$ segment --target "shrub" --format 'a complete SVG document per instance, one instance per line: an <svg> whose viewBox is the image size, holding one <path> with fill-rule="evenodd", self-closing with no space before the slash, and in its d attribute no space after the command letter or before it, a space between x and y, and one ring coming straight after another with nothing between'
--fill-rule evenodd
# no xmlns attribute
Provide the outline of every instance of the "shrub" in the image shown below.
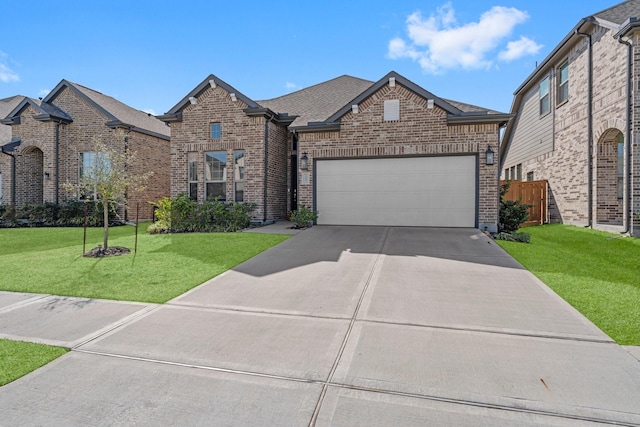
<svg viewBox="0 0 640 427"><path fill-rule="evenodd" d="M497 233L496 240L500 240L517 242L530 243L530 235L527 233L522 232L516 233L506 233L502 232L498 234Z"/></svg>
<svg viewBox="0 0 640 427"><path fill-rule="evenodd" d="M87 211L87 226L102 226L103 221L102 210L102 203L99 201L88 201L72 200L59 204L48 202L37 204L30 203L26 204L21 208L16 210L11 206L6 206L3 213L0 218L0 225L5 227L18 226L42 226L55 227L60 226L71 227L84 225L84 211L86 205ZM120 222L117 219L117 205L114 203L109 206L109 222L112 226Z"/></svg>
<svg viewBox="0 0 640 427"><path fill-rule="evenodd" d="M183 193L173 198L164 198L157 202L151 204L157 208L155 212L157 220L155 224L147 229L148 233L157 233L169 231L174 232L234 232L242 230L250 225L252 213L255 209L255 204L247 203L223 202L216 198L208 200L201 204L197 203Z"/></svg>
<svg viewBox="0 0 640 427"><path fill-rule="evenodd" d="M505 200L504 198L511 184L511 181L507 181L501 185L500 194L500 201L499 222L498 226L499 232L511 233L519 229L520 225L526 221L529 218L528 209L532 206L521 203L521 199L515 201L511 200Z"/></svg>
<svg viewBox="0 0 640 427"><path fill-rule="evenodd" d="M294 223L295 227L300 228L312 226L313 222L317 219L318 215L318 211L312 211L308 206L304 205L300 205L298 209L290 212L290 220Z"/></svg>

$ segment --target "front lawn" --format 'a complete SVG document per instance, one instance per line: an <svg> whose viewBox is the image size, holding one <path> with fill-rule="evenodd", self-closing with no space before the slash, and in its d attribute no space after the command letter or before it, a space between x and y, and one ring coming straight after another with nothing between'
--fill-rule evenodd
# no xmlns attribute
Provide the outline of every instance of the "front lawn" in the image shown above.
<svg viewBox="0 0 640 427"><path fill-rule="evenodd" d="M134 244L134 226L110 227L109 246L123 246L131 249L132 253L128 255L103 258L86 258L82 256L83 228L40 228L0 229L0 269L3 273L0 282L0 290L93 298L163 303L283 241L290 236L258 233L194 233L151 235L145 233L147 223L140 225L137 254L133 254ZM90 228L88 232L87 251L102 242L102 228Z"/></svg>
<svg viewBox="0 0 640 427"><path fill-rule="evenodd" d="M618 235L578 227L555 224L524 228L531 236L531 243L527 244L502 241L495 241L523 265L617 342L623 345L640 345L640 239L632 238L624 238Z"/></svg>
<svg viewBox="0 0 640 427"><path fill-rule="evenodd" d="M56 347L40 344L0 339L0 387L19 378L36 369L65 354L68 350L60 347Z"/></svg>

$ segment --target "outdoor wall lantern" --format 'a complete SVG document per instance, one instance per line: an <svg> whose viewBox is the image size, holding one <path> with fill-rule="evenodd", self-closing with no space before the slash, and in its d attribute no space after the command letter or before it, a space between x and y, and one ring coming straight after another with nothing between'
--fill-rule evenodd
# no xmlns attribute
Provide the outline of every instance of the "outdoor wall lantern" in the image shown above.
<svg viewBox="0 0 640 427"><path fill-rule="evenodd" d="M490 146L487 146L486 153L485 151L486 157L486 165L493 165L494 163L494 153Z"/></svg>
<svg viewBox="0 0 640 427"><path fill-rule="evenodd" d="M307 153L303 153L303 154L300 159L300 169L305 171L308 170L308 166L309 166L308 162L309 162Z"/></svg>

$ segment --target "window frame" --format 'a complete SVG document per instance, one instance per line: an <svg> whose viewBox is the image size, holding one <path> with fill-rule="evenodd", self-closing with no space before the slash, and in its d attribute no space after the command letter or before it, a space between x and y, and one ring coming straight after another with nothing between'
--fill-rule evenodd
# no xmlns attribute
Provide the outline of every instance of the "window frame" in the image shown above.
<svg viewBox="0 0 640 427"><path fill-rule="evenodd" d="M550 83L550 75L545 76L540 82L538 86L539 108L539 114L541 118L547 115L551 112ZM543 95L543 85L546 81L546 89ZM546 100L546 106L544 105ZM545 108L542 107L545 106Z"/></svg>
<svg viewBox="0 0 640 427"><path fill-rule="evenodd" d="M621 132L616 139L617 145L617 157L616 155L617 163L616 178L617 196L617 200L624 200L624 181L625 177L624 173L625 163L625 157L624 136Z"/></svg>
<svg viewBox="0 0 640 427"><path fill-rule="evenodd" d="M205 162L204 166L205 170L205 201L217 197L219 201L227 201L227 151L208 151L204 153ZM215 159L223 166L217 170L213 168L213 162L210 162L210 158ZM221 185L223 191L215 192L210 190L210 183L212 188L215 188L214 185ZM217 157L218 156L222 157L222 159ZM214 175L214 172L219 172Z"/></svg>
<svg viewBox="0 0 640 427"><path fill-rule="evenodd" d="M87 179L93 178L94 184L95 182L93 191L85 193L79 190L78 197L81 200L97 200L97 176L93 176L96 171L96 164L99 160L101 162L103 161L108 162L106 168L110 168L110 162L106 156L106 152L86 151L78 152L78 184L81 184L84 178L84 173L86 169L92 172L87 175ZM85 168L86 161L85 159L85 155L91 155L91 160L89 168ZM106 160L100 160L103 155Z"/></svg>
<svg viewBox="0 0 640 427"><path fill-rule="evenodd" d="M198 152L187 152L187 191L188 197L194 200L198 201L198 156L199 158Z"/></svg>
<svg viewBox="0 0 640 427"><path fill-rule="evenodd" d="M220 122L211 122L210 125L210 139L213 140L220 140L222 136L222 127Z"/></svg>
<svg viewBox="0 0 640 427"><path fill-rule="evenodd" d="M569 63L566 59L557 69L557 102L558 106L559 106L569 101ZM566 78L563 82L562 71L566 69Z"/></svg>
<svg viewBox="0 0 640 427"><path fill-rule="evenodd" d="M233 176L234 180L233 186L234 190L234 201L238 203L244 203L245 180L246 166L246 155L245 150L234 150L233 154L234 168ZM239 163L239 159L243 158L241 166ZM241 197L238 197L239 193L241 194ZM239 186L241 188L239 191Z"/></svg>

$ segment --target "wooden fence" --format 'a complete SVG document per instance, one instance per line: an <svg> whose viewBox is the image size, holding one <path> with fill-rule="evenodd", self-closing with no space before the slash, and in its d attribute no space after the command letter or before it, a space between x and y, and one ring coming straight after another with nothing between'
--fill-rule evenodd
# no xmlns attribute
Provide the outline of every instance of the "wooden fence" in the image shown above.
<svg viewBox="0 0 640 427"><path fill-rule="evenodd" d="M529 218L522 226L540 225L547 221L547 208L548 204L547 197L547 180L521 182L523 181L512 180L508 191L504 196L506 200L521 200L522 204L532 205L529 209ZM500 182L501 186L505 181Z"/></svg>

